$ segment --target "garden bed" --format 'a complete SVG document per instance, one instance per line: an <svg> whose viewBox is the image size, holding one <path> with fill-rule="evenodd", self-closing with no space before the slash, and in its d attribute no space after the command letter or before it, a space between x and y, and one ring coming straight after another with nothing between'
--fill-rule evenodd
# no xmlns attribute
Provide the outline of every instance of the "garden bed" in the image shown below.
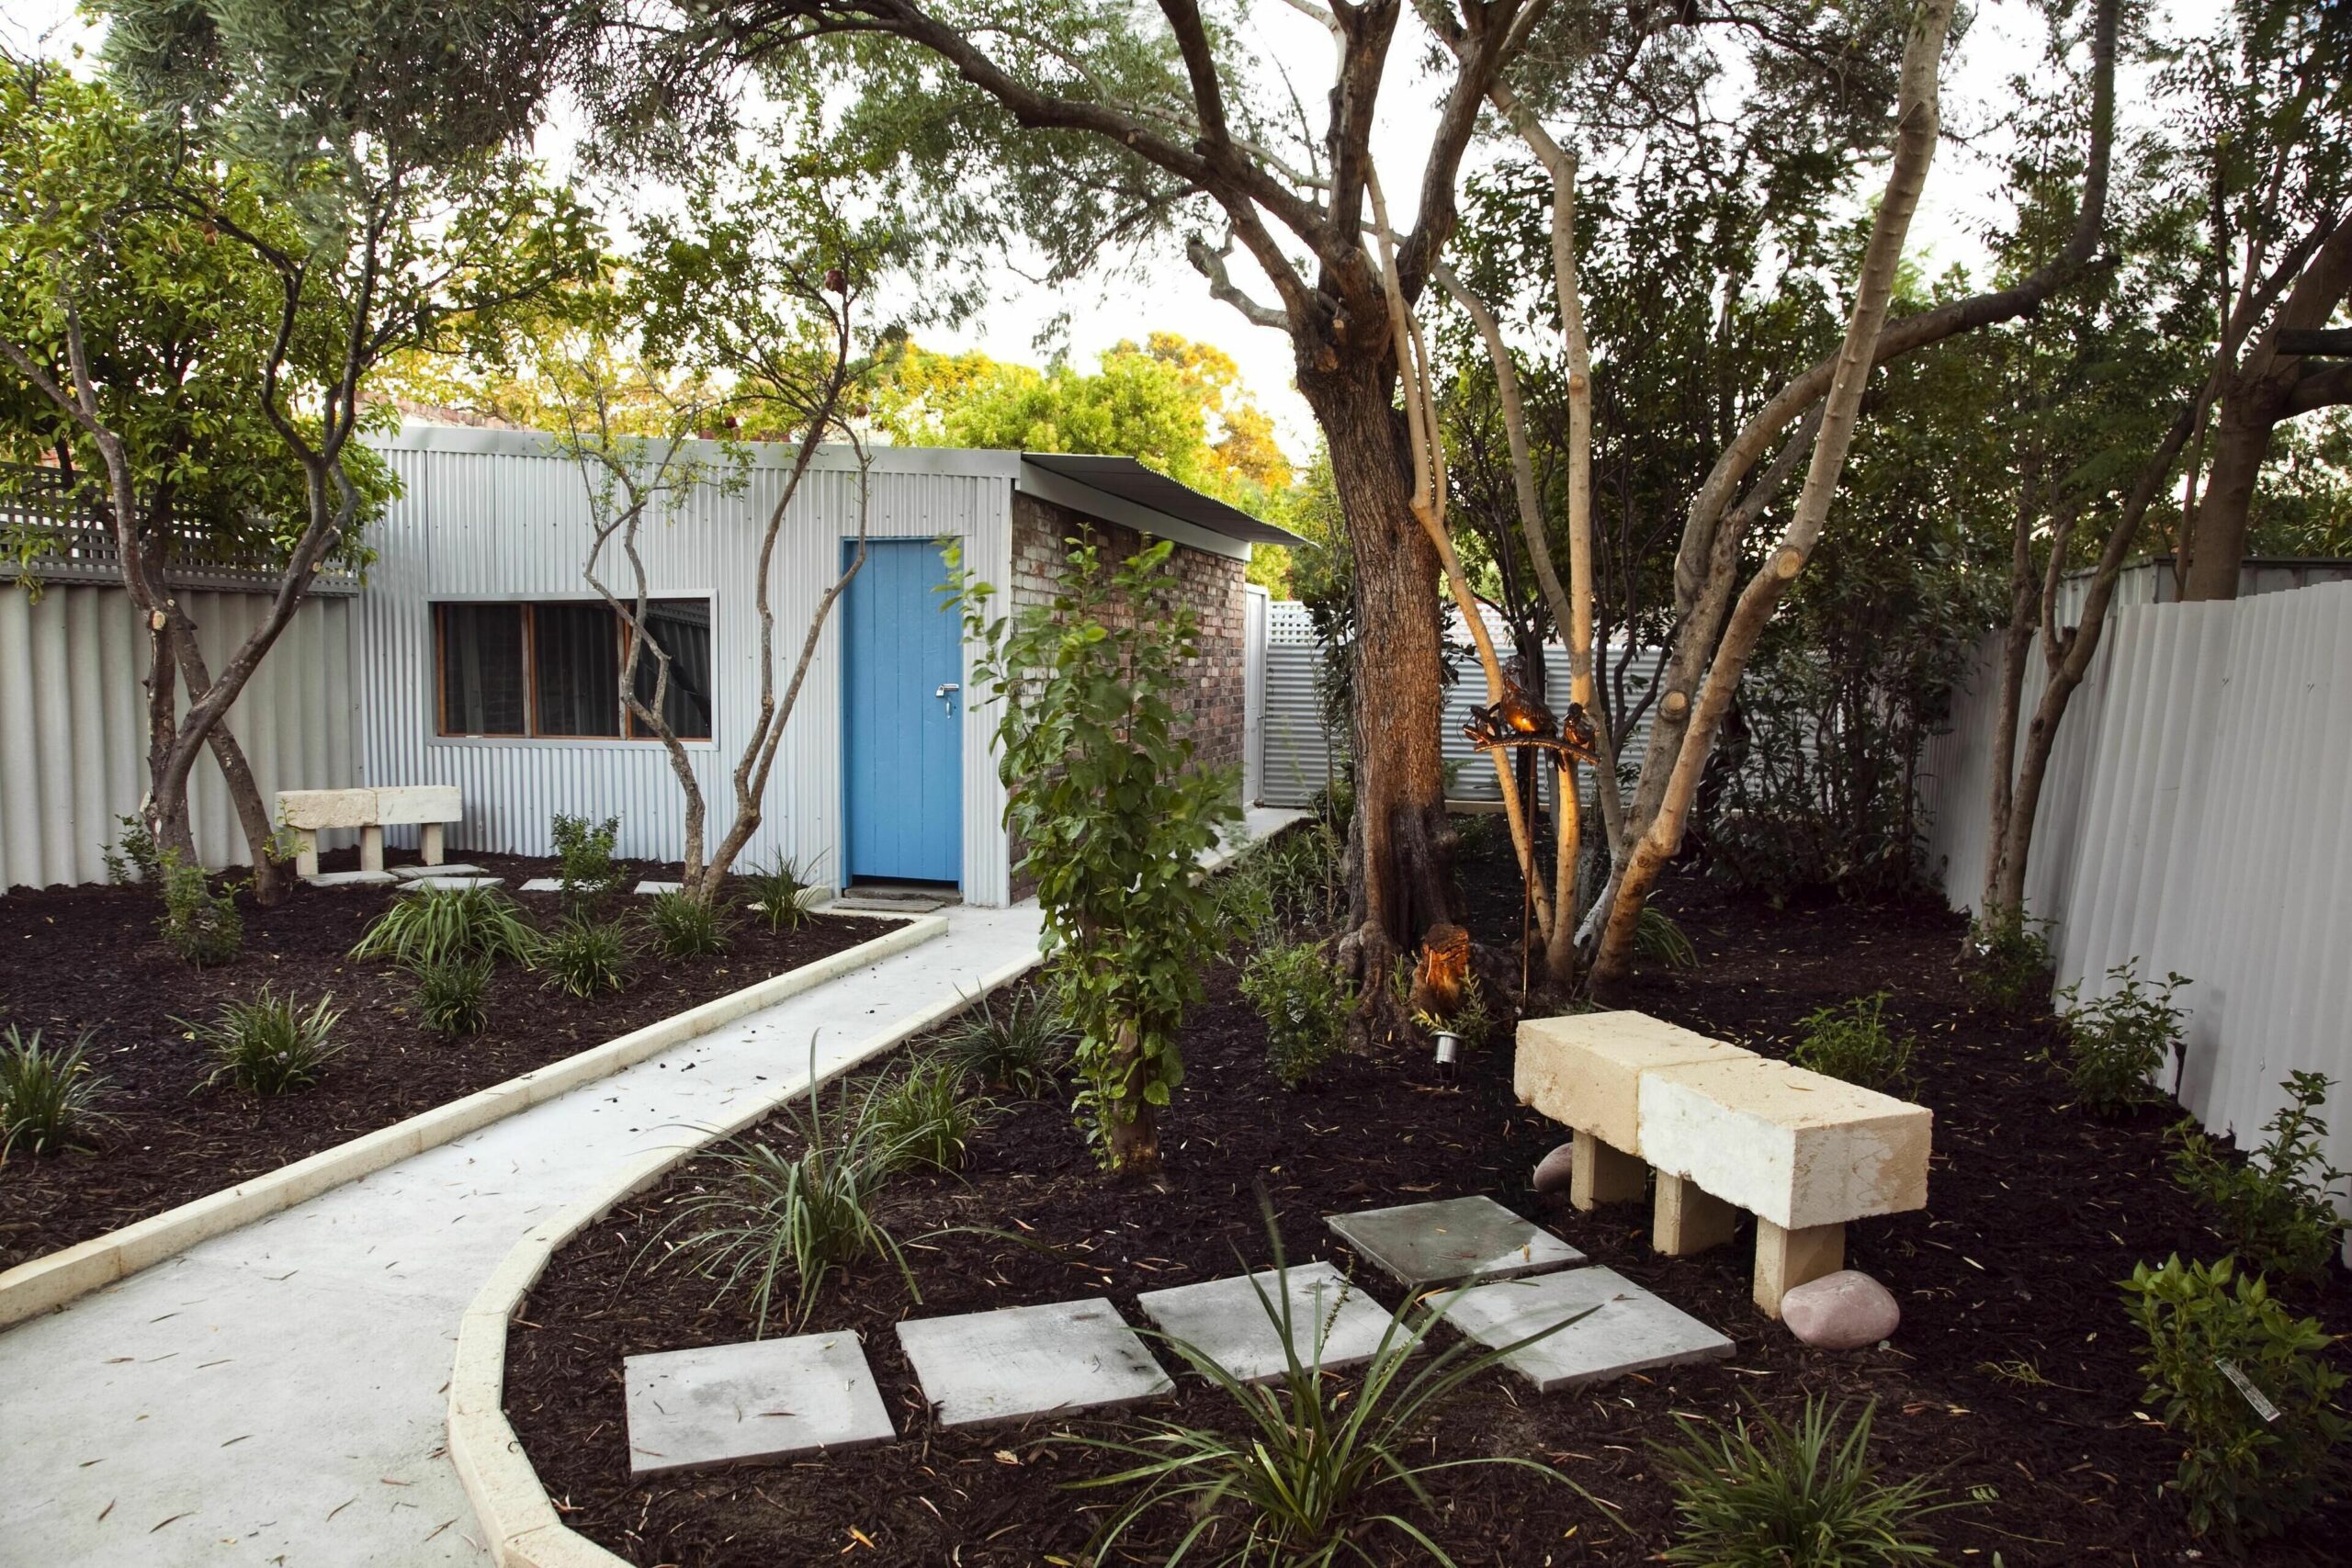
<svg viewBox="0 0 2352 1568"><path fill-rule="evenodd" d="M199 971L178 961L157 935L155 895L141 888L92 887L15 892L0 899L0 1021L59 1045L91 1029L91 1064L109 1080L96 1108L115 1117L93 1151L8 1158L0 1168L0 1269L8 1268L213 1192L881 935L897 922L852 917L817 916L785 932L741 920L729 953L715 958L667 959L641 947L626 989L586 1000L542 988L539 976L511 964L500 967L488 990L488 1026L476 1036L447 1041L421 1029L412 1009L413 978L397 966L346 956L395 889L301 887L274 909L240 898L245 945L234 963ZM331 992L342 1015L333 1036L343 1047L312 1088L266 1099L225 1084L197 1090L212 1063L175 1019L209 1022L223 1002L249 996L264 983L308 1002ZM553 863L472 856L514 890L525 878L554 874ZM556 895L514 894L515 901L543 928L560 914ZM624 916L639 901L622 894L612 904Z"/></svg>
<svg viewBox="0 0 2352 1568"><path fill-rule="evenodd" d="M1136 1292L1230 1274L1267 1260L1253 1186L1264 1184L1295 1258L1353 1262L1320 1223L1325 1213L1476 1192L1506 1201L1735 1339L1732 1359L1540 1397L1508 1373L1482 1377L1449 1409L1421 1459L1501 1453L1550 1461L1584 1493L1500 1466L1443 1472L1428 1525L1462 1563L1645 1562L1673 1540L1672 1509L1645 1445L1675 1438L1674 1414L1724 1421L1753 1401L1787 1416L1811 1393L1879 1404L1875 1452L1888 1475L1928 1474L1951 1496L1986 1498L1933 1521L1947 1558L1989 1563L2218 1561L2300 1565L2338 1562L2352 1507L2335 1500L2292 1536L2234 1557L2188 1534L2177 1502L2157 1495L2177 1450L2143 1402L2139 1337L2115 1285L2138 1260L2225 1250L2168 1178L2165 1112L2103 1123L2065 1107L2064 1082L2034 1056L2055 1038L2052 1024L1977 1010L1952 967L1961 925L1928 905L1772 909L1729 900L1685 877L1664 898L1702 956L1694 973L1645 976L1628 1005L1778 1055L1812 1009L1885 988L1890 1019L1920 1037L1919 1098L1938 1114L1929 1210L1849 1226L1849 1258L1897 1292L1905 1319L1889 1348L1840 1355L1807 1349L1749 1303L1749 1240L1679 1261L1649 1251L1646 1210L1623 1206L1588 1216L1529 1193L1529 1168L1565 1134L1513 1100L1507 1039L1470 1055L1459 1089L1442 1088L1420 1061L1342 1062L1306 1092L1284 1092L1266 1071L1264 1030L1221 963L1184 1032L1187 1079L1163 1125L1169 1169L1152 1184L1105 1185L1058 1101L1012 1101L978 1137L964 1179L902 1178L879 1210L910 1250L922 1302L885 1265L829 1282L809 1327L859 1331L901 1437L895 1445L794 1462L631 1482L624 1435L623 1357L752 1337L749 1311L681 1269L646 1269L639 1254L675 1199L708 1172L690 1164L560 1248L510 1330L506 1412L567 1524L637 1563L770 1564L849 1557L879 1564L1077 1562L1111 1495L1064 1491L1069 1481L1115 1467L1062 1434L1113 1435L1149 1416L1230 1427L1230 1408L1188 1375L1176 1396L1125 1416L946 1431L933 1425L891 1329L897 1320L1106 1293L1136 1323ZM1498 942L1518 923L1519 890L1490 835L1469 868L1475 931ZM2337 1270L2324 1292L2288 1298L2340 1333L2352 1328L2352 1291ZM1163 1559L1185 1523L1169 1518L1137 1542L1136 1562ZM1394 1284L1365 1272L1373 1294L1396 1305ZM753 1135L789 1141L781 1119Z"/></svg>

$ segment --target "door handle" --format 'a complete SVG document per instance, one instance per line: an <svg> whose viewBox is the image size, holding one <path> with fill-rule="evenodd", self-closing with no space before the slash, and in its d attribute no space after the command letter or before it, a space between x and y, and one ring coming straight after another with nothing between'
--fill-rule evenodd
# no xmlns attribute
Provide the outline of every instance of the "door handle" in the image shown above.
<svg viewBox="0 0 2352 1568"><path fill-rule="evenodd" d="M944 710L951 715L955 712L954 694L960 692L960 684L956 682L945 682L935 688L934 696L942 700Z"/></svg>

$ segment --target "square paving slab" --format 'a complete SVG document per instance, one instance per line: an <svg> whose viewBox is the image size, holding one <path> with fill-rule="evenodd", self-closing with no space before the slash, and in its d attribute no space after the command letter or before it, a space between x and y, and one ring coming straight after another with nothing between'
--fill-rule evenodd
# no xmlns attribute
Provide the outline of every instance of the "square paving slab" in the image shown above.
<svg viewBox="0 0 2352 1568"><path fill-rule="evenodd" d="M725 1462L766 1460L819 1450L838 1450L890 1441L896 1435L856 1335L842 1332L625 1358L626 1403L632 1474L637 1477Z"/></svg>
<svg viewBox="0 0 2352 1568"><path fill-rule="evenodd" d="M1412 1289L1474 1280L1504 1280L1585 1262L1584 1254L1486 1196L1471 1196L1329 1216L1326 1223L1363 1257Z"/></svg>
<svg viewBox="0 0 2352 1568"><path fill-rule="evenodd" d="M437 865L410 864L390 868L390 874L404 883L437 876L483 876L488 874L481 866L461 863L450 863Z"/></svg>
<svg viewBox="0 0 2352 1568"><path fill-rule="evenodd" d="M1590 1309L1589 1316L1507 1357L1505 1363L1544 1393L1653 1368L1726 1358L1734 1348L1728 1338L1606 1267L1589 1267L1464 1290L1445 1308L1446 1320L1480 1344L1495 1349Z"/></svg>
<svg viewBox="0 0 2352 1568"><path fill-rule="evenodd" d="M1242 1382L1267 1382L1283 1376L1287 1369L1279 1325L1272 1314L1281 1311L1281 1275L1272 1270L1146 1292L1137 1297L1140 1308L1159 1330L1185 1342ZM1317 1261L1287 1269L1293 1347L1302 1366L1318 1365L1329 1371L1363 1363L1374 1354L1392 1320L1389 1311L1351 1285L1330 1263Z"/></svg>
<svg viewBox="0 0 2352 1568"><path fill-rule="evenodd" d="M561 891L563 884L560 878L551 877L537 877L526 880L520 885L520 891L527 893L550 893Z"/></svg>
<svg viewBox="0 0 2352 1568"><path fill-rule="evenodd" d="M648 879L638 882L634 886L633 891L636 895L648 896L680 892L683 887L682 882Z"/></svg>
<svg viewBox="0 0 2352 1568"><path fill-rule="evenodd" d="M1073 1409L1129 1404L1170 1393L1173 1382L1106 1298L1096 1298L899 1323L896 1331L925 1393L944 1427L1009 1420Z"/></svg>
<svg viewBox="0 0 2352 1568"><path fill-rule="evenodd" d="M356 870L352 871L310 874L302 879L309 885L321 887L358 886L368 887L392 885L397 880L389 873Z"/></svg>
<svg viewBox="0 0 2352 1568"><path fill-rule="evenodd" d="M463 889L472 887L495 887L503 885L503 878L488 875L432 874L409 878L402 884L405 888L433 890Z"/></svg>

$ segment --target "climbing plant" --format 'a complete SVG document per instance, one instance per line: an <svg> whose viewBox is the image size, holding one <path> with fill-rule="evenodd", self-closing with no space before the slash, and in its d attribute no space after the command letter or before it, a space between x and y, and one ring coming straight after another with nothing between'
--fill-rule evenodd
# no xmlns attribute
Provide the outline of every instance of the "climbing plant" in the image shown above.
<svg viewBox="0 0 2352 1568"><path fill-rule="evenodd" d="M1076 1109L1106 1169L1123 1174L1152 1169L1159 1162L1158 1115L1183 1077L1177 1036L1184 1009L1200 995L1198 954L1210 945L1214 903L1196 866L1234 812L1235 783L1225 772L1193 766L1193 744L1172 701L1197 650L1197 616L1176 599L1170 545L1160 541L1113 564L1093 546L1074 539L1054 598L989 618L993 589L957 570L953 580L969 638L980 647L973 680L1002 705L997 727L1001 774L1009 791L1007 822L1024 851L1018 869L1034 880L1084 1084Z"/></svg>

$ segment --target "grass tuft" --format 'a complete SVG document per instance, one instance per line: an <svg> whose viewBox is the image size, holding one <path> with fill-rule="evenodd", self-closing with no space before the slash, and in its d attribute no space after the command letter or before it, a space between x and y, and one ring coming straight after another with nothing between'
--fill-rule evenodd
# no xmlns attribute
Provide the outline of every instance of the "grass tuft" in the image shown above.
<svg viewBox="0 0 2352 1568"><path fill-rule="evenodd" d="M458 958L478 957L494 962L526 960L537 937L517 908L496 888L482 885L459 888L416 888L401 894L371 923L349 955L356 960L387 960L417 971Z"/></svg>
<svg viewBox="0 0 2352 1568"><path fill-rule="evenodd" d="M114 1120L95 1108L108 1079L96 1073L86 1059L92 1032L85 1030L70 1047L45 1047L40 1029L25 1038L12 1023L0 1039L0 1160L19 1150L36 1156L53 1155L73 1147L85 1147L93 1130Z"/></svg>
<svg viewBox="0 0 2352 1568"><path fill-rule="evenodd" d="M259 1095L277 1095L307 1088L316 1082L327 1062L343 1049L331 1037L341 1014L332 1008L332 995L322 997L306 1014L292 995L280 997L266 983L253 998L225 1003L213 1024L200 1025L176 1020L214 1054L217 1066L197 1087L209 1088L224 1079Z"/></svg>

